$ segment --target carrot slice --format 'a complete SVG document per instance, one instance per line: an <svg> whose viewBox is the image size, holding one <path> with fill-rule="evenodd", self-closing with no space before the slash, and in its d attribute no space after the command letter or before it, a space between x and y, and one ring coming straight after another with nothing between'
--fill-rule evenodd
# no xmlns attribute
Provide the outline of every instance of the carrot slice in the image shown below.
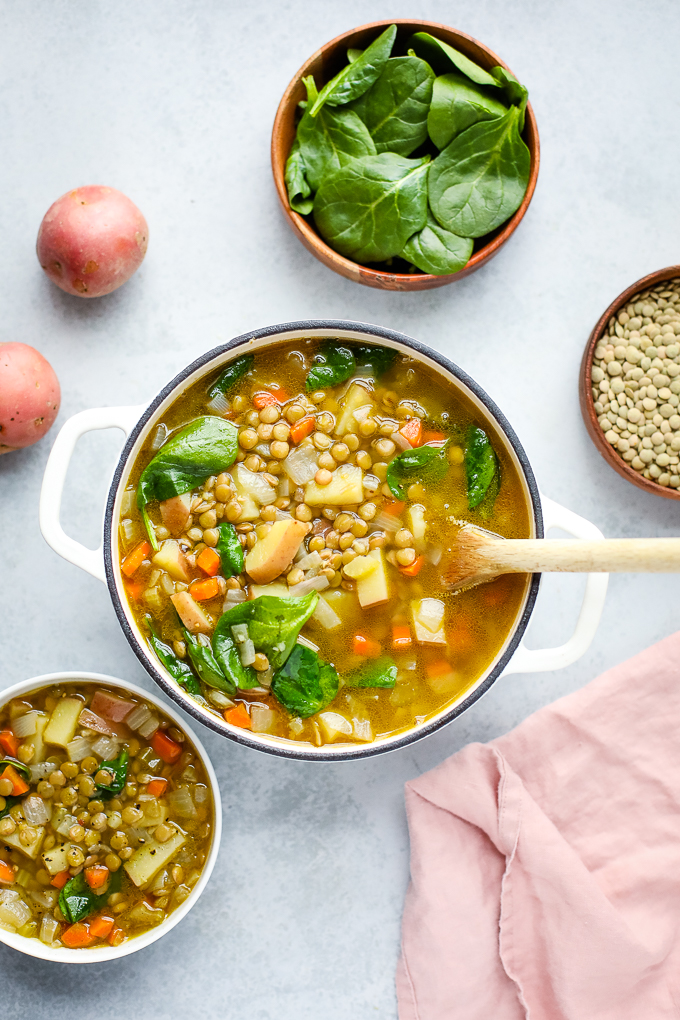
<svg viewBox="0 0 680 1020"><path fill-rule="evenodd" d="M145 589L145 586L143 582L128 582L126 585L126 589L130 597L135 601L139 601Z"/></svg>
<svg viewBox="0 0 680 1020"><path fill-rule="evenodd" d="M239 703L235 708L224 711L225 720L233 725L247 729L252 729L252 723L248 711L243 703Z"/></svg>
<svg viewBox="0 0 680 1020"><path fill-rule="evenodd" d="M8 764L0 776L0 779L9 779L13 785L12 796L20 796L29 791L29 785L12 765Z"/></svg>
<svg viewBox="0 0 680 1020"><path fill-rule="evenodd" d="M154 735L151 741L152 748L158 753L162 760L168 764L173 764L178 760L181 755L182 751L181 745L174 741L161 730L158 730Z"/></svg>
<svg viewBox="0 0 680 1020"><path fill-rule="evenodd" d="M13 868L8 863L3 860L0 860L0 883L7 884L11 884L14 882L15 874Z"/></svg>
<svg viewBox="0 0 680 1020"><path fill-rule="evenodd" d="M13 757L16 757L20 741L14 734L11 729L6 729L0 732L0 745L5 753Z"/></svg>
<svg viewBox="0 0 680 1020"><path fill-rule="evenodd" d="M95 941L95 937L91 932L89 925L79 922L67 928L60 936L63 944L69 948L81 948L90 946Z"/></svg>
<svg viewBox="0 0 680 1020"><path fill-rule="evenodd" d="M392 648L396 650L402 650L410 648L412 643L410 628L408 624L392 624Z"/></svg>
<svg viewBox="0 0 680 1020"><path fill-rule="evenodd" d="M195 601L204 601L216 597L220 591L219 583L216 578L211 577L201 581L196 581L191 584L189 588L189 592Z"/></svg>
<svg viewBox="0 0 680 1020"><path fill-rule="evenodd" d="M152 779L147 786L147 792L155 797L159 797L163 795L168 785L168 781L165 779Z"/></svg>
<svg viewBox="0 0 680 1020"><path fill-rule="evenodd" d="M144 559L148 557L152 552L150 543L144 540L137 545L125 558L122 563L121 569L128 578L132 578L141 565Z"/></svg>
<svg viewBox="0 0 680 1020"><path fill-rule="evenodd" d="M69 879L70 873L68 869L65 870L54 875L50 882L52 886L58 889L62 889L65 885Z"/></svg>
<svg viewBox="0 0 680 1020"><path fill-rule="evenodd" d="M444 434L438 431L424 430L422 434L421 445L434 442L441 442L446 438Z"/></svg>
<svg viewBox="0 0 680 1020"><path fill-rule="evenodd" d="M444 675L449 673L453 670L451 664L445 659L439 659L427 664L426 669L427 676L432 678Z"/></svg>
<svg viewBox="0 0 680 1020"><path fill-rule="evenodd" d="M398 430L400 434L411 443L412 447L417 447L421 445L423 432L421 419L414 417L407 420L405 424Z"/></svg>
<svg viewBox="0 0 680 1020"><path fill-rule="evenodd" d="M85 879L90 888L94 890L102 888L108 881L110 873L109 869L103 865L93 865L84 869Z"/></svg>
<svg viewBox="0 0 680 1020"><path fill-rule="evenodd" d="M425 561L424 555L420 555L408 566L399 568L402 575L409 577L415 577L420 571Z"/></svg>
<svg viewBox="0 0 680 1020"><path fill-rule="evenodd" d="M289 395L286 390L281 387L273 384L268 390L255 393L252 399L253 405L257 410L262 410L264 407L284 403L289 399Z"/></svg>
<svg viewBox="0 0 680 1020"><path fill-rule="evenodd" d="M364 656L370 658L377 658L381 655L382 647L380 643L368 637L361 633L357 633L353 637L352 649L354 654Z"/></svg>
<svg viewBox="0 0 680 1020"><path fill-rule="evenodd" d="M308 416L291 425L290 436L292 442L297 445L314 431L316 424L316 420L314 416Z"/></svg>
<svg viewBox="0 0 680 1020"><path fill-rule="evenodd" d="M382 507L382 512L386 513L393 516L400 516L405 505L404 501L395 500L385 501Z"/></svg>
<svg viewBox="0 0 680 1020"><path fill-rule="evenodd" d="M204 573L211 577L219 572L221 565L221 558L214 548L206 546L197 558L196 563Z"/></svg>
<svg viewBox="0 0 680 1020"><path fill-rule="evenodd" d="M122 944L126 937L123 929L117 927L112 929L107 939L108 942L111 946L116 947Z"/></svg>
<svg viewBox="0 0 680 1020"><path fill-rule="evenodd" d="M114 923L114 918L105 915L101 915L92 919L89 926L91 934L99 938L107 938L113 929Z"/></svg>

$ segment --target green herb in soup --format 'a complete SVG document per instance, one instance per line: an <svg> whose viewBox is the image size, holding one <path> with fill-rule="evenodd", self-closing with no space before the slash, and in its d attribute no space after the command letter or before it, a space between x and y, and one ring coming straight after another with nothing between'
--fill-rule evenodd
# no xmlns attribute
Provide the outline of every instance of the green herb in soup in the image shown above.
<svg viewBox="0 0 680 1020"><path fill-rule="evenodd" d="M73 682L42 689L15 699L0 711L0 747L9 753L0 763L0 926L54 947L83 948L117 945L158 925L185 900L198 880L210 846L213 804L205 772L190 742L157 708L134 696L98 685ZM196 691L201 689L187 665Z"/></svg>
<svg viewBox="0 0 680 1020"><path fill-rule="evenodd" d="M121 570L133 611L168 675L210 711L222 713L230 724L279 740L295 740L318 746L331 742L363 743L411 729L459 697L480 677L500 650L522 606L528 580L512 574L470 591L446 594L439 575L439 563L462 522L471 521L510 538L530 535L526 503L516 469L495 432L455 386L421 364L380 345L309 338L257 352L221 398L223 419L238 436L235 460L204 476L183 496L148 501L144 508L157 550L149 542L135 494L150 462L159 473L165 447L143 450L123 498L120 526ZM163 416L161 433L172 438L203 415L214 396L215 381L209 378L188 389Z"/></svg>
<svg viewBox="0 0 680 1020"><path fill-rule="evenodd" d="M461 271L472 256L474 240L490 234L519 208L529 183L530 155L522 136L528 92L508 71L498 65L487 71L453 47L424 31L400 40L394 24L375 38L365 51L347 50L347 64L319 91L313 75L303 79L308 97L299 103L300 116L284 174L291 208L303 215L312 215L319 234L339 253L358 262L384 264L386 269L442 275ZM336 385L338 378L319 385Z"/></svg>

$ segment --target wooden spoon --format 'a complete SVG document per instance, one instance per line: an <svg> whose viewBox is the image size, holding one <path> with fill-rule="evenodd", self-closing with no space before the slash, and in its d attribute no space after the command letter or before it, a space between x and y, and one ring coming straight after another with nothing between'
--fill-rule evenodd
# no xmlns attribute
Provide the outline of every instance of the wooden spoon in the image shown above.
<svg viewBox="0 0 680 1020"><path fill-rule="evenodd" d="M462 525L453 544L442 557L441 574L444 585L451 590L468 587L487 581L506 573L563 572L661 572L680 573L680 538L618 539L587 541L577 540L505 539L496 534L466 523Z"/></svg>

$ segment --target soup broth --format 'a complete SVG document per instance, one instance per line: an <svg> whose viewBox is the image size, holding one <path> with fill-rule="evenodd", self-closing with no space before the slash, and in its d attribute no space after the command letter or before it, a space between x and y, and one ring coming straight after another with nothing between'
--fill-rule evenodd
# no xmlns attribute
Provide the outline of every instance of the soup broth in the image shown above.
<svg viewBox="0 0 680 1020"><path fill-rule="evenodd" d="M496 431L459 389L418 361L385 348L309 338L244 356L187 389L166 412L137 460L123 497L119 536L122 574L131 609L164 667L197 701L239 727L320 746L330 742L368 742L417 726L461 696L485 672L502 647L526 597L528 577L510 574L466 591L447 593L440 573L460 524L470 522L509 538L530 536L527 503L517 471Z"/></svg>

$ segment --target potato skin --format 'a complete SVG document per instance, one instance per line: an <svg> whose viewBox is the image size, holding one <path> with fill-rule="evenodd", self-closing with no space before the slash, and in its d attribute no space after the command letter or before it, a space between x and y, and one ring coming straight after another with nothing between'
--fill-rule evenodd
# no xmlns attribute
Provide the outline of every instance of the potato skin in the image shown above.
<svg viewBox="0 0 680 1020"><path fill-rule="evenodd" d="M22 343L11 342L0 344L0 454L29 446L43 437L52 425L58 414L61 396L59 383L55 373L48 361L35 348Z"/></svg>
<svg viewBox="0 0 680 1020"><path fill-rule="evenodd" d="M128 280L139 267L146 253L149 233L145 218L131 200L114 188L94 185L78 188L63 195L48 210L40 226L37 241L37 255L43 270L56 285L69 294L87 298L98 297L112 292Z"/></svg>

